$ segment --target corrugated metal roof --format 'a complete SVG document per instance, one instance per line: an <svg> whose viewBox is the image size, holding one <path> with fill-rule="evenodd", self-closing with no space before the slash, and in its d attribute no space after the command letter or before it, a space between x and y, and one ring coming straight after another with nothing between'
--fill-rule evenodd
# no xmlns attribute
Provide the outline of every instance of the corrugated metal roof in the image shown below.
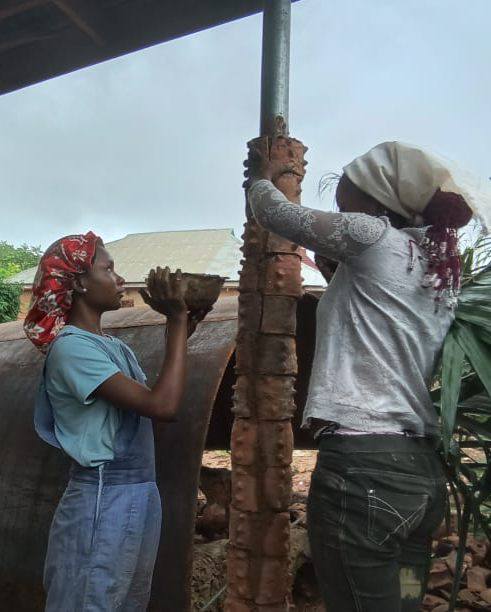
<svg viewBox="0 0 491 612"><path fill-rule="evenodd" d="M187 272L197 273L218 274L228 277L232 280L238 279L237 270L241 255L240 249L241 241L235 237L232 229L213 229L206 230L159 232L132 234L106 245L115 261L115 267L128 283L140 283L144 281L149 269L158 265L162 267L168 265L172 270L179 268Z"/></svg>
<svg viewBox="0 0 491 612"><path fill-rule="evenodd" d="M143 283L149 269L158 265L162 267L167 265L173 270L180 267L185 272L215 274L228 277L229 282L238 282L239 278L238 273L242 256L240 249L242 242L234 234L231 228L219 229L140 233L128 235L122 239L107 243L106 247L114 258L116 271L123 276L128 284L138 284ZM305 286L325 286L326 284L320 272L302 263L302 275ZM9 281L31 286L37 268L30 268L10 278Z"/></svg>

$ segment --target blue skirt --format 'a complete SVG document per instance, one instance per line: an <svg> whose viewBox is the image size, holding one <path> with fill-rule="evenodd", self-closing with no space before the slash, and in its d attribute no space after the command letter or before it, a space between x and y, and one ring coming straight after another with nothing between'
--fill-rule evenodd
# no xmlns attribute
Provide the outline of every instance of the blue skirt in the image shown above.
<svg viewBox="0 0 491 612"><path fill-rule="evenodd" d="M153 570L159 543L162 513L159 493L155 482L145 482L117 484L102 484L102 473L99 482L87 482L71 479L55 513L50 532L45 567L44 584L47 595L46 612L111 612L115 610L129 612L142 612L146 610L149 602Z"/></svg>

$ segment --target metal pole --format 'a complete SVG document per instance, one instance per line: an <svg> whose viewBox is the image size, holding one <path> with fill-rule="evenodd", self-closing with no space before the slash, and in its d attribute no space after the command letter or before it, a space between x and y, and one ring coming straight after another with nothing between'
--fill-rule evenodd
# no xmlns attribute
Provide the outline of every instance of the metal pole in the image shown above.
<svg viewBox="0 0 491 612"><path fill-rule="evenodd" d="M284 126L283 133L288 134L289 94L290 35L291 21L291 0L265 0L264 7L262 49L260 136L272 136L277 134L279 129L276 117L282 117Z"/></svg>

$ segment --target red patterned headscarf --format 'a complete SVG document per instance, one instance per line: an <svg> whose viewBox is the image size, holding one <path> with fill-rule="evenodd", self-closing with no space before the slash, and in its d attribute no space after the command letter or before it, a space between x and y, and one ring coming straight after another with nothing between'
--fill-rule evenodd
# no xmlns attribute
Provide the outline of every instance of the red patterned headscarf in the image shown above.
<svg viewBox="0 0 491 612"><path fill-rule="evenodd" d="M24 323L24 330L27 337L41 352L46 352L50 344L67 321L72 304L73 287L72 283L75 275L86 272L91 269L97 245L103 245L102 240L90 231L86 234L66 236L58 240L49 247L41 258L34 281L31 304Z"/></svg>

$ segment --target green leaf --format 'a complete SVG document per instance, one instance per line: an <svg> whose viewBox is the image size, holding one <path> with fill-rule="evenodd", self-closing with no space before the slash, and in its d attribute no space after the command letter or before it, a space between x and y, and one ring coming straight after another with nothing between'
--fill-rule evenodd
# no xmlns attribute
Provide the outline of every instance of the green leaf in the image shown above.
<svg viewBox="0 0 491 612"><path fill-rule="evenodd" d="M471 433L472 435L479 436L486 439L491 439L491 419L481 422L467 416L458 415L456 419L457 424L461 426Z"/></svg>
<svg viewBox="0 0 491 612"><path fill-rule="evenodd" d="M480 304L461 304L460 303L455 315L457 320L467 321L473 324L484 328L491 332L491 306L489 306L489 301L491 290L491 288L486 290L488 305Z"/></svg>
<svg viewBox="0 0 491 612"><path fill-rule="evenodd" d="M488 329L481 328L479 331L479 336L482 341L488 344L491 344L491 331L487 330Z"/></svg>
<svg viewBox="0 0 491 612"><path fill-rule="evenodd" d="M472 396L467 397L466 399L462 399L462 393L458 406L460 411L464 413L475 414L488 414L491 418L491 398L485 393L480 392Z"/></svg>
<svg viewBox="0 0 491 612"><path fill-rule="evenodd" d="M459 407L464 407L466 400L475 398L477 396L481 397L484 390L482 383L476 373L472 372L461 377L461 388L459 398ZM430 395L439 414L440 412L440 405L442 385L430 390Z"/></svg>
<svg viewBox="0 0 491 612"><path fill-rule="evenodd" d="M469 288L473 287L477 285L487 285L491 284L491 268L488 262L483 262L482 257L477 266L478 269L476 271L476 266L474 260L473 263L474 273L466 278L464 278L462 291L459 299L461 299L462 295L469 290Z"/></svg>
<svg viewBox="0 0 491 612"><path fill-rule="evenodd" d="M491 266L488 265L487 267L474 276L472 282L479 285L491 285Z"/></svg>
<svg viewBox="0 0 491 612"><path fill-rule="evenodd" d="M488 399L486 396L480 395L484 390L483 385L478 376L474 372L468 375L467 375L461 379L461 389L459 399L459 405L467 405L467 402L473 400L477 397L485 397Z"/></svg>
<svg viewBox="0 0 491 612"><path fill-rule="evenodd" d="M491 465L488 465L480 481L479 486L479 490L480 498L481 502L486 500L489 496L491 492Z"/></svg>
<svg viewBox="0 0 491 612"><path fill-rule="evenodd" d="M464 352L459 344L456 340L454 332L454 327L453 325L446 337L443 349L442 364L441 409L442 434L445 453L449 453L452 436L454 430L457 407L461 386L461 380L464 361Z"/></svg>
<svg viewBox="0 0 491 612"><path fill-rule="evenodd" d="M22 291L22 286L18 284L6 283L0 279L0 323L11 321L16 319L20 308L20 295Z"/></svg>
<svg viewBox="0 0 491 612"><path fill-rule="evenodd" d="M459 308L456 312L457 315L462 305L471 305L480 304L489 305L489 299L490 289L487 285L481 286L476 285L472 284L464 288L464 289L458 299Z"/></svg>
<svg viewBox="0 0 491 612"><path fill-rule="evenodd" d="M4 241L0 241L0 274L6 276L28 268L37 265L38 262L42 253L40 247L34 247L23 244L19 247L16 247Z"/></svg>
<svg viewBox="0 0 491 612"><path fill-rule="evenodd" d="M475 329L469 325L464 325L456 320L451 329L452 335L456 340L483 384L488 394L491 395L491 347L481 341Z"/></svg>
<svg viewBox="0 0 491 612"><path fill-rule="evenodd" d="M474 266L474 248L467 248L462 255L461 260L462 266L462 274L467 275L471 274Z"/></svg>

